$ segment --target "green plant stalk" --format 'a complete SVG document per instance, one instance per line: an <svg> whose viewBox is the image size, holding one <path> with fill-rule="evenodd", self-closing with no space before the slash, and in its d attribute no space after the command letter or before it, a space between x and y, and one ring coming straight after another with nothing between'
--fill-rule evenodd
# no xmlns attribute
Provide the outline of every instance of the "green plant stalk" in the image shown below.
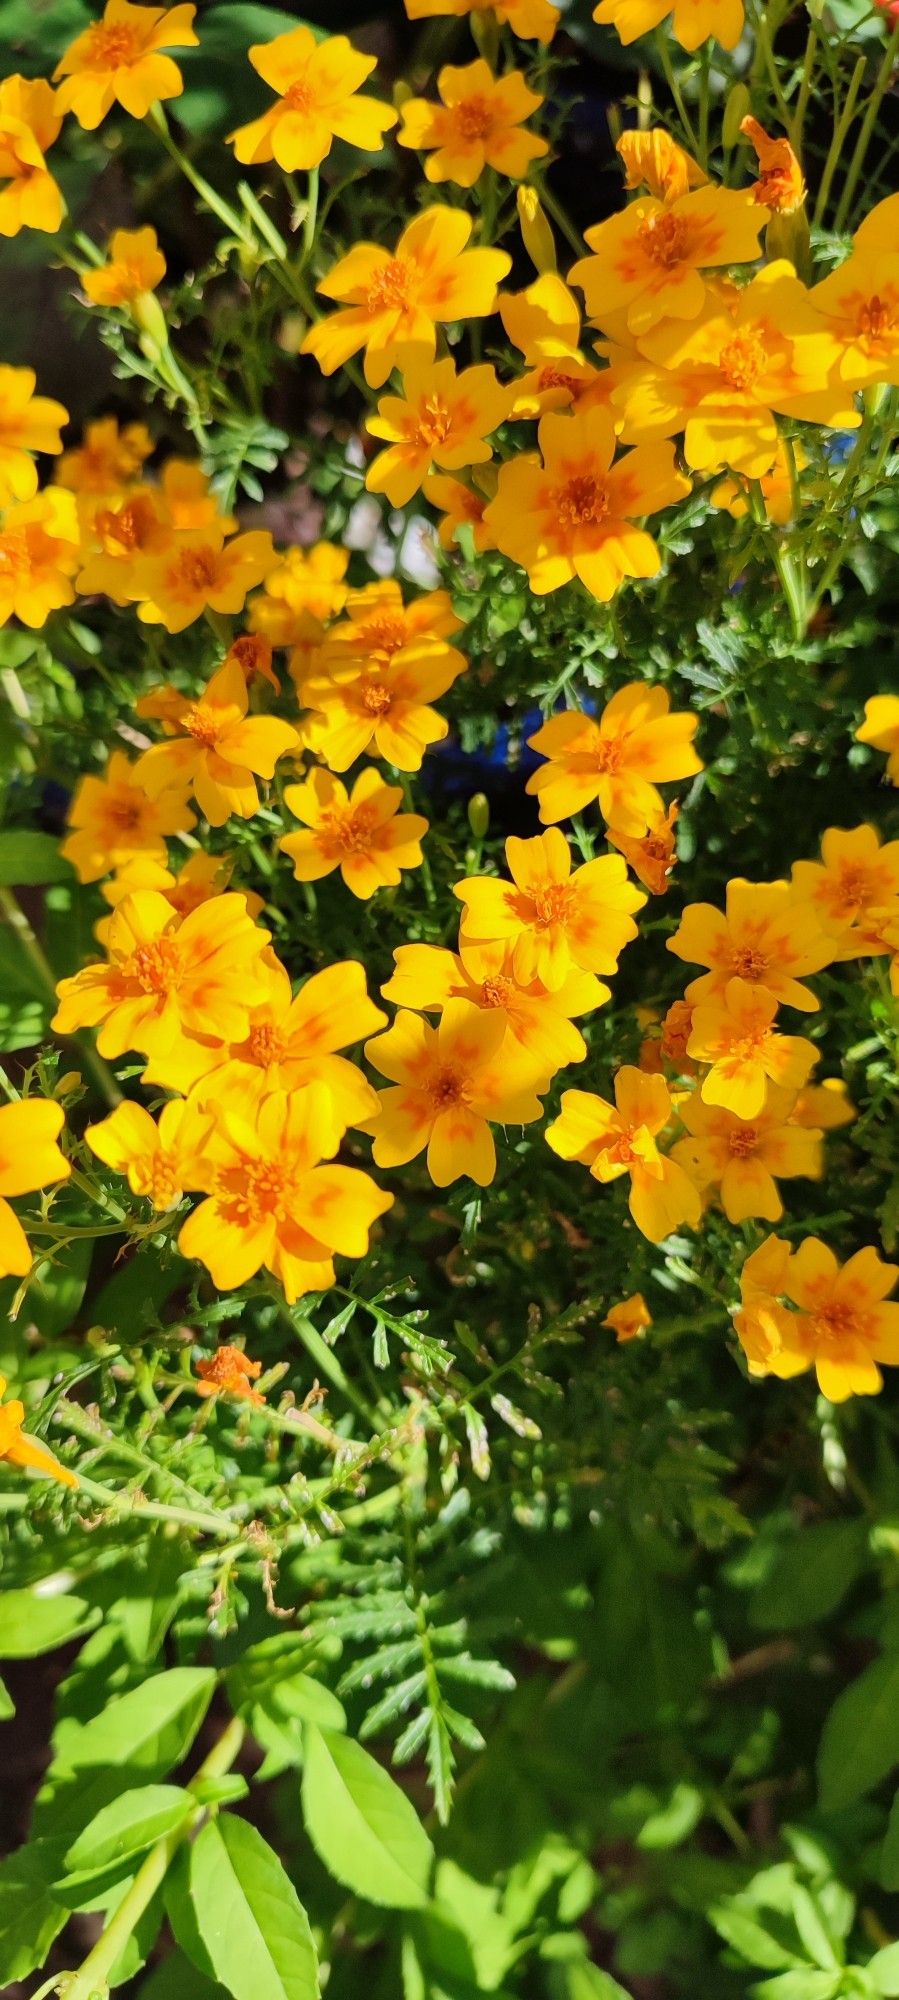
<svg viewBox="0 0 899 2000"><path fill-rule="evenodd" d="M892 79L899 50L899 17L896 18L889 37L873 90L869 99L837 210L834 227L838 234L845 228L882 102Z"/></svg>
<svg viewBox="0 0 899 2000"><path fill-rule="evenodd" d="M843 105L835 124L830 146L822 174L812 220L813 226L819 226L827 207L834 173L842 155L843 145L854 116L858 96L866 69L866 60L864 56L859 56L848 86Z"/></svg>
<svg viewBox="0 0 899 2000"><path fill-rule="evenodd" d="M76 1971L58 1984L62 2000L90 2000L108 1990L108 1978L143 1915L163 1881L178 1849L194 1832L207 1812L199 1806L189 1820L159 1840L146 1856L129 1890L96 1943ZM234 1716L187 1787L194 1794L204 1781L223 1776L231 1769L240 1751L245 1735L245 1724Z"/></svg>
<svg viewBox="0 0 899 2000"><path fill-rule="evenodd" d="M666 38L667 31L662 29L657 38L657 47L667 84L676 108L691 151L697 156L700 148L699 138L688 115L678 81L673 68Z"/></svg>
<svg viewBox="0 0 899 2000"><path fill-rule="evenodd" d="M44 989L55 1002L57 994L57 980L31 925L14 892L8 887L0 886L0 916L13 933ZM114 1110L122 1100L122 1094L111 1071L90 1042L74 1035L71 1039L87 1071L107 1105Z"/></svg>

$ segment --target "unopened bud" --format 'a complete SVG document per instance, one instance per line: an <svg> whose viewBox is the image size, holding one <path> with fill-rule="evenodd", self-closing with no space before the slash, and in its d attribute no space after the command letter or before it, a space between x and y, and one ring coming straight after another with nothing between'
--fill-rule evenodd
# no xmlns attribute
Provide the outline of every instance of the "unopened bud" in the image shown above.
<svg viewBox="0 0 899 2000"><path fill-rule="evenodd" d="M730 90L725 105L722 124L722 135L725 148L732 149L740 142L741 130L743 120L749 111L751 102L749 90L744 82L737 82Z"/></svg>
<svg viewBox="0 0 899 2000"><path fill-rule="evenodd" d="M79 1072L74 1070L66 1072L58 1078L53 1090L53 1096L57 1099L63 1099L83 1087L83 1080Z"/></svg>
<svg viewBox="0 0 899 2000"><path fill-rule="evenodd" d="M789 213L772 213L766 229L765 240L767 257L772 262L778 259L787 259L793 266L798 276L807 284L811 281L812 274L809 224L805 210L801 208Z"/></svg>
<svg viewBox="0 0 899 2000"><path fill-rule="evenodd" d="M532 187L522 184L518 189L516 198L519 222L524 245L539 275L557 271L556 247L551 228L536 192Z"/></svg>
<svg viewBox="0 0 899 2000"><path fill-rule="evenodd" d="M148 291L138 294L130 303L130 310L132 318L144 337L157 349L164 349L168 342L168 331L161 305L154 293Z"/></svg>
<svg viewBox="0 0 899 2000"><path fill-rule="evenodd" d="M472 833L477 840L482 841L487 833L490 820L490 808L487 796L482 792L478 792L469 799L467 809L468 820Z"/></svg>

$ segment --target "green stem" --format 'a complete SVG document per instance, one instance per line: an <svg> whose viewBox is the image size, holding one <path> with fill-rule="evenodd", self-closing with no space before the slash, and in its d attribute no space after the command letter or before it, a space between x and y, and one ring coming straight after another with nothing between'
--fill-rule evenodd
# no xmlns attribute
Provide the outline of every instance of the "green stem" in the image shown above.
<svg viewBox="0 0 899 2000"><path fill-rule="evenodd" d="M896 18L890 33L872 93L869 99L835 219L834 229L838 234L846 227L857 185L865 163L868 149L882 102L893 76L899 44L899 17Z"/></svg>
<svg viewBox="0 0 899 2000"><path fill-rule="evenodd" d="M30 923L13 891L5 886L0 886L0 916L13 933L42 986L55 1003L57 995L57 980ZM84 1066L107 1105L113 1110L122 1100L122 1094L111 1071L90 1042L76 1036L71 1038Z"/></svg>
<svg viewBox="0 0 899 2000"><path fill-rule="evenodd" d="M667 44L667 29L662 28L657 38L657 47L665 77L691 151L696 155L699 151L699 139L687 112L678 80L675 74Z"/></svg>
<svg viewBox="0 0 899 2000"><path fill-rule="evenodd" d="M117 1491L91 1479L78 1471L79 1491L119 1514L128 1513L138 1517L182 1525L197 1533L206 1533L231 1539L239 1523L227 1516L200 1509L194 1509L148 1500L143 1495Z"/></svg>
<svg viewBox="0 0 899 2000"><path fill-rule="evenodd" d="M578 257L584 256L586 247L583 239L562 205L544 181L540 187L539 193L542 205L565 237L570 246Z"/></svg>
<svg viewBox="0 0 899 2000"><path fill-rule="evenodd" d="M303 1315L295 1318L293 1312L280 1295L273 1292L279 1311L291 1329L305 1347L315 1365L347 1399L374 1432L378 1429L377 1420L347 1375L336 1355L307 1317Z"/></svg>
<svg viewBox="0 0 899 2000"><path fill-rule="evenodd" d="M864 56L859 56L851 78L843 105L834 126L832 139L822 174L812 220L815 227L820 225L827 207L834 173L842 156L844 143L854 116L857 99L866 70L866 60Z"/></svg>

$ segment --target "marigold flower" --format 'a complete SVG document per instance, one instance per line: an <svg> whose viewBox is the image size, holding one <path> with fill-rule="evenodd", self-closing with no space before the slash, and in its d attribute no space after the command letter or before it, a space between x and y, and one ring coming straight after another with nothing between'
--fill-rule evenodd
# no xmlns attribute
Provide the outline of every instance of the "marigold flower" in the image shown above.
<svg viewBox="0 0 899 2000"><path fill-rule="evenodd" d="M727 884L725 914L706 903L687 905L675 935L666 941L668 949L685 962L709 966L709 971L691 983L685 994L691 1003L719 996L734 977L768 992L777 1001L807 1012L817 1011L821 1003L808 987L800 983L801 976L818 971L833 961L833 941L824 934L813 910L797 901L788 882L757 884L736 877Z"/></svg>
<svg viewBox="0 0 899 2000"><path fill-rule="evenodd" d="M77 1477L66 1467L38 1440L33 1438L22 1429L25 1419L24 1405L19 1399L13 1399L7 1402L0 1401L0 1462L40 1471L65 1486L78 1487ZM0 1375L0 1400L4 1397L7 1385L6 1378Z"/></svg>
<svg viewBox="0 0 899 2000"><path fill-rule="evenodd" d="M39 452L55 454L62 452L61 427L68 422L68 411L56 400L35 394L36 375L33 369L0 365L0 505L6 505L8 501L30 501L38 491L37 471L32 454Z"/></svg>
<svg viewBox="0 0 899 2000"><path fill-rule="evenodd" d="M402 106L402 128L397 136L399 145L424 152L433 151L423 168L429 182L450 181L464 188L472 187L488 165L507 178L522 180L533 161L549 152L545 139L520 129L525 121L542 106L543 97L529 89L520 71L511 70L496 79L485 60L479 59L464 67L444 66L437 75L437 89L442 102L438 105L422 98L409 98Z"/></svg>
<svg viewBox="0 0 899 2000"><path fill-rule="evenodd" d="M677 201L691 190L708 184L708 177L697 161L672 139L664 128L657 127L646 130L627 130L616 140L616 148L625 170L625 188L631 191L645 188L649 195L665 203Z"/></svg>
<svg viewBox="0 0 899 2000"><path fill-rule="evenodd" d="M331 374L361 348L365 348L365 378L372 387L381 387L394 367L407 365L412 349L415 359L434 359L437 323L482 317L493 312L497 286L510 270L511 260L506 253L486 248L466 249L473 222L462 210L437 205L417 216L404 230L393 253L366 241L355 246L317 286L327 298L345 302L345 308L308 329L300 351L314 355L324 374Z"/></svg>
<svg viewBox="0 0 899 2000"><path fill-rule="evenodd" d="M601 1324L615 1332L617 1344L621 1344L642 1336L653 1323L652 1318L642 1294L638 1292L612 1306Z"/></svg>
<svg viewBox="0 0 899 2000"><path fill-rule="evenodd" d="M864 825L849 831L830 827L821 838L821 862L799 861L792 868L792 886L799 907L807 906L832 943L833 956L838 962L864 955L871 949L869 936L878 911L894 902L899 912L899 839L882 845L875 827Z"/></svg>
<svg viewBox="0 0 899 2000"><path fill-rule="evenodd" d="M235 517L222 514L217 498L210 489L210 479L198 462L173 455L166 460L160 474L159 489L163 504L174 528L181 530L203 528L212 523L219 523L227 534L234 533L238 525Z"/></svg>
<svg viewBox="0 0 899 2000"><path fill-rule="evenodd" d="M208 1087L215 1105L235 1097L244 1104L278 1090L290 1092L313 1082L324 1084L341 1129L366 1124L378 1111L377 1095L357 1067L339 1053L386 1024L386 1016L367 995L365 969L355 961L338 962L309 977L294 997L286 970L271 952L260 961L259 974L266 997L250 1009L248 1034L240 1041L207 1045L185 1039L175 1054L159 1065L158 1077L151 1063L146 1072L146 1082L167 1081L169 1089L191 1090L202 1105L206 1100Z"/></svg>
<svg viewBox="0 0 899 2000"><path fill-rule="evenodd" d="M756 153L760 177L751 192L755 203L777 214L788 215L800 209L805 201L806 187L800 164L788 139L769 137L754 116L745 116L739 130L748 138Z"/></svg>
<svg viewBox="0 0 899 2000"><path fill-rule="evenodd" d="M181 95L184 81L173 59L160 51L172 47L198 46L198 39L192 28L196 6L181 3L170 9L131 4L131 0L107 0L102 18L82 31L66 50L54 70L54 80L63 79L56 96L60 112L72 112L83 129L95 130L116 102L132 117L143 120L154 103Z"/></svg>
<svg viewBox="0 0 899 2000"><path fill-rule="evenodd" d="M875 383L899 383L899 253L857 244L847 260L811 289L810 300L821 316L839 351L838 375L843 383L853 389Z"/></svg>
<svg viewBox="0 0 899 2000"><path fill-rule="evenodd" d="M154 291L166 275L166 261L159 247L155 229L149 226L132 231L120 229L112 234L108 261L97 269L87 270L82 274L82 288L92 303L106 306L121 307L128 305L145 293Z"/></svg>
<svg viewBox="0 0 899 2000"><path fill-rule="evenodd" d="M511 416L531 419L605 392L605 374L580 351L581 317L575 297L555 271L546 271L521 293L505 293L497 303L507 336L529 364L527 372L515 382Z"/></svg>
<svg viewBox="0 0 899 2000"><path fill-rule="evenodd" d="M301 684L301 700L314 711L305 733L308 744L334 771L343 772L372 745L376 754L406 773L420 769L425 749L448 734L448 722L429 704L446 692L468 663L454 648L424 644L399 651L395 663L381 670L366 671L359 663L353 677L354 656L347 652L347 665L332 677L315 673ZM328 655L337 669L339 656L336 651Z"/></svg>
<svg viewBox="0 0 899 2000"><path fill-rule="evenodd" d="M533 1068L508 1037L502 1014L482 1011L463 998L446 1002L437 1028L430 1026L418 1015L401 1009L390 1028L365 1046L366 1059L394 1086L380 1093L380 1111L374 1130L373 1158L380 1167L403 1165L427 1148L427 1167L433 1183L442 1188L467 1175L481 1187L492 1182L496 1169L495 1145L488 1123L525 1124L540 1118L542 1107L536 1092Z"/></svg>
<svg viewBox="0 0 899 2000"><path fill-rule="evenodd" d="M95 881L112 870L122 868L139 856L164 865L167 858L166 837L189 831L197 822L188 805L183 784L150 796L140 777L140 760L133 766L122 751L112 752L103 778L90 773L80 780L67 816L73 830L62 843L60 852L73 865L81 882Z"/></svg>
<svg viewBox="0 0 899 2000"><path fill-rule="evenodd" d="M586 1044L572 1017L593 1011L611 998L610 989L589 973L573 970L560 988L551 993L536 979L523 986L515 977L513 967L514 945L500 942L469 945L462 940L458 954L430 944L410 944L394 950L395 972L380 991L394 1005L426 1013L442 1011L450 1000L461 998L484 1010L494 1010L504 1019L510 1037L532 1061L538 1074L547 1077L571 1063L582 1061L588 1053Z"/></svg>
<svg viewBox="0 0 899 2000"><path fill-rule="evenodd" d="M385 493L392 506L400 509L420 490L429 471L436 465L450 471L489 461L493 452L487 439L509 413L510 391L498 383L494 367L482 364L457 372L451 357L432 363L410 364L403 378L403 396L385 396L379 402L376 415L365 419L368 434L387 441L389 448L378 455L366 473L366 489Z"/></svg>
<svg viewBox="0 0 899 2000"><path fill-rule="evenodd" d="M349 561L349 551L326 541L320 541L310 548L292 547L280 552L277 566L267 574L262 592L254 599L250 609L250 623L254 631L264 633L274 645L294 645L307 636L307 621L311 622L316 640L324 636L325 625L343 611L349 592L344 580Z"/></svg>
<svg viewBox="0 0 899 2000"><path fill-rule="evenodd" d="M0 83L0 237L15 237L24 227L55 235L63 220L64 206L61 192L43 157L59 135L62 119L53 89L45 79L32 80L13 74Z"/></svg>
<svg viewBox="0 0 899 2000"><path fill-rule="evenodd" d="M747 1360L749 1375L759 1377L770 1373L772 1356L777 1354L779 1359L777 1373L784 1377L801 1372L805 1364L801 1356L791 1353L783 1344L790 1332L791 1313L782 1301L786 1286L791 1254L788 1242L771 1235L745 1260L740 1278L742 1307L734 1316L734 1326Z"/></svg>
<svg viewBox="0 0 899 2000"><path fill-rule="evenodd" d="M646 833L639 837L628 836L612 825L608 831L608 839L624 856L637 877L652 894L659 895L666 893L669 886L669 878L676 859L676 841L675 828L679 810L676 803L672 802L665 813L651 823Z"/></svg>
<svg viewBox="0 0 899 2000"><path fill-rule="evenodd" d="M272 716L248 715L247 681L237 661L222 664L195 700L167 684L141 698L136 705L138 716L160 718L170 736L143 753L135 768L139 781L152 797L176 787L190 789L210 826L222 826L232 814L248 820L258 811L260 802L255 777L272 780L277 761L299 745L294 726Z"/></svg>
<svg viewBox="0 0 899 2000"><path fill-rule="evenodd" d="M767 1363L771 1373L797 1373L799 1368L814 1366L820 1391L832 1402L841 1402L856 1394L877 1394L884 1383L878 1362L894 1366L899 1360L899 1302L884 1302L899 1277L899 1266L884 1263L870 1246L856 1252L842 1267L831 1249L816 1237L806 1237L791 1256L784 1280L785 1293L800 1310L790 1318L784 1341L786 1353L774 1352Z"/></svg>
<svg viewBox="0 0 899 2000"><path fill-rule="evenodd" d="M754 1216L779 1222L784 1209L775 1181L798 1176L820 1180L823 1172L822 1131L793 1121L795 1094L770 1085L762 1110L750 1122L719 1106L704 1103L698 1091L679 1103L679 1116L690 1136L672 1147L672 1157L683 1167L700 1192L716 1187L727 1220L735 1224Z"/></svg>
<svg viewBox="0 0 899 2000"><path fill-rule="evenodd" d="M71 578L79 563L80 532L73 495L56 488L48 488L31 499L8 508L0 528L0 626L14 616L33 630L42 627L51 612L75 601Z"/></svg>
<svg viewBox="0 0 899 2000"><path fill-rule="evenodd" d="M330 151L335 136L361 150L378 152L385 132L398 122L394 108L366 95L359 96L360 87L376 67L376 58L358 53L344 35L333 35L319 42L304 24L249 49L248 56L253 67L280 99L260 117L228 135L241 164L260 164L273 159L286 172L315 169Z"/></svg>
<svg viewBox="0 0 899 2000"><path fill-rule="evenodd" d="M486 508L494 496L495 486L489 471L485 477L491 481L490 490L482 491L448 475L433 473L429 474L424 487L425 499L444 516L438 523L437 534L440 546L446 550L451 549L463 524L470 525L472 532L472 543L475 551L482 552L495 546L488 526L484 518Z"/></svg>
<svg viewBox="0 0 899 2000"><path fill-rule="evenodd" d="M714 39L729 51L735 48L744 29L744 0L672 0L646 0L599 0L592 18L601 25L613 25L622 43L627 45L657 27L670 13L672 17L671 31L681 47L692 53L709 39Z"/></svg>
<svg viewBox="0 0 899 2000"><path fill-rule="evenodd" d="M899 785L899 696L890 694L872 696L866 701L864 709L864 721L855 732L856 740L888 753L888 758L885 774L894 785Z"/></svg>
<svg viewBox="0 0 899 2000"><path fill-rule="evenodd" d="M261 1373L261 1362L251 1359L240 1349L230 1344L225 1344L217 1348L213 1356L201 1359L196 1363L196 1372L199 1379L194 1385L197 1395L205 1399L226 1393L257 1406L264 1406L265 1397L251 1386Z"/></svg>
<svg viewBox="0 0 899 2000"><path fill-rule="evenodd" d="M561 1157L587 1166L592 1176L603 1184L628 1174L630 1181L628 1205L636 1226L653 1242L659 1242L684 1223L696 1228L702 1209L697 1190L681 1166L659 1152L655 1140L672 1119L673 1107L668 1086L660 1075L648 1075L636 1067L623 1066L614 1079L615 1104L611 1104L591 1092L563 1091L560 1116L546 1129L547 1143Z"/></svg>
<svg viewBox="0 0 899 2000"><path fill-rule="evenodd" d="M304 825L305 831L287 834L279 842L279 848L290 857L298 881L316 881L339 869L346 886L358 898L366 900L381 887L398 885L403 871L422 865L421 841L430 824L423 816L399 812L404 795L400 786L387 786L373 766L359 772L351 792L330 772L316 768L304 782L286 787L284 797L287 807Z"/></svg>
<svg viewBox="0 0 899 2000"><path fill-rule="evenodd" d="M108 964L92 964L57 985L59 1006L51 1025L65 1035L87 1026L100 1028L96 1044L101 1054L114 1058L134 1048L156 1060L167 1056L184 1033L238 1041L248 1034L251 1007L265 996L258 961L271 935L251 922L243 896L232 892L220 895L181 918L161 893L141 890L121 899L108 923Z"/></svg>
<svg viewBox="0 0 899 2000"><path fill-rule="evenodd" d="M465 946L506 940L513 946L512 963L515 979L525 985L538 978L549 992L558 992L574 969L602 974L616 971L620 951L638 932L631 913L643 907L647 898L629 882L624 861L618 855L603 856L571 871L571 851L562 832L554 828L529 840L510 836L504 847L512 883L489 877L471 877L455 885L454 892L465 908L461 934Z"/></svg>
<svg viewBox="0 0 899 2000"><path fill-rule="evenodd" d="M808 1084L798 1095L791 1115L793 1124L805 1125L825 1131L839 1128L854 1121L858 1114L848 1095L845 1082L838 1078L827 1078L816 1084Z"/></svg>
<svg viewBox="0 0 899 2000"><path fill-rule="evenodd" d="M76 589L80 595L106 594L115 603L122 606L132 602L140 587L138 563L143 556L172 548L174 532L166 506L158 490L149 486L134 486L110 506L97 506L90 522L90 536L100 546L88 555L76 578Z"/></svg>
<svg viewBox="0 0 899 2000"><path fill-rule="evenodd" d="M273 650L271 642L260 634L247 633L236 636L222 661L222 667L237 664L247 684L255 677L263 678L276 692L280 693L280 683L273 669Z"/></svg>
<svg viewBox="0 0 899 2000"><path fill-rule="evenodd" d="M105 1119L86 1128L85 1138L95 1155L115 1172L126 1177L133 1194L148 1199L159 1212L176 1208L185 1190L196 1187L196 1165L211 1126L211 1118L202 1116L195 1105L173 1100L163 1106L157 1124L143 1105L125 1100Z"/></svg>
<svg viewBox="0 0 899 2000"><path fill-rule="evenodd" d="M805 1085L818 1055L813 1044L803 1037L786 1036L774 1031L772 1024L777 1011L777 1001L769 990L732 977L718 996L694 1007L691 1032L687 1047L690 1056L711 1066L700 1088L705 1104L721 1105L745 1121L757 1118L765 1103L768 1080L796 1093Z"/></svg>
<svg viewBox="0 0 899 2000"><path fill-rule="evenodd" d="M140 597L138 615L143 623L162 624L169 633L181 632L208 609L232 615L242 611L248 593L258 585L278 561L270 533L261 530L243 533L226 542L224 525L220 522L203 529L179 531L168 548L143 560L135 575L135 588Z"/></svg>
<svg viewBox="0 0 899 2000"><path fill-rule="evenodd" d="M143 423L126 424L121 430L115 416L95 419L86 426L80 445L64 453L56 474L58 484L81 496L91 499L99 496L112 501L140 475L144 462L154 451L154 442Z"/></svg>
<svg viewBox="0 0 899 2000"><path fill-rule="evenodd" d="M526 790L539 798L540 819L548 825L573 816L594 800L615 835L638 840L664 818L665 808L657 784L695 775L704 768L692 745L699 718L687 711L670 712L670 697L664 688L634 681L616 692L597 718L573 709L552 717L527 741L548 760L528 781Z"/></svg>
<svg viewBox="0 0 899 2000"><path fill-rule="evenodd" d="M114 877L101 884L101 895L113 909L127 896L139 890L152 889L163 895L174 911L183 917L221 893L228 885L232 863L227 855L211 855L198 851L191 855L176 874L159 861L144 853L122 865ZM255 919L265 906L263 898L249 891L239 890L233 892L242 895L248 914ZM105 947L108 941L110 918L100 919L95 928L95 936ZM162 1080L168 1087L175 1088L174 1083L168 1084L168 1073Z"/></svg>
<svg viewBox="0 0 899 2000"><path fill-rule="evenodd" d="M405 0L407 15L411 21L438 16L463 16L469 14L493 13L500 24L508 25L521 39L535 39L544 44L550 43L561 18L557 6L549 0Z"/></svg>
<svg viewBox="0 0 899 2000"><path fill-rule="evenodd" d="M56 1144L64 1124L64 1114L60 1104L32 1098L0 1106L0 1277L26 1275L31 1268L32 1255L25 1233L7 1198L33 1192L68 1178L72 1169Z"/></svg>
<svg viewBox="0 0 899 2000"><path fill-rule="evenodd" d="M637 336L650 331L661 320L694 321L707 300L702 270L755 261L760 256L759 237L763 222L748 192L708 185L663 202L648 196L639 198L616 215L584 232L592 254L578 261L569 272L569 282L583 287L588 314L603 326L610 316L625 311L627 327Z"/></svg>
<svg viewBox="0 0 899 2000"><path fill-rule="evenodd" d="M499 549L527 570L532 590L540 596L578 577L598 601L607 603L626 577L652 577L662 567L658 550L648 533L634 525L635 520L675 503L690 491L690 484L677 472L672 449L643 445L613 463L616 441L615 426L606 410L594 408L573 417L546 415L540 423L538 437L543 464L537 456L522 452L500 468L497 496L484 513Z"/></svg>
<svg viewBox="0 0 899 2000"><path fill-rule="evenodd" d="M325 1087L316 1083L288 1094L277 1092L261 1101L249 1100L243 1117L231 1105L221 1113L203 1151L202 1186L209 1195L185 1221L178 1238L180 1254L205 1264L217 1289L230 1290L247 1282L263 1265L279 1279L289 1304L310 1290L324 1290L334 1282L334 1253L359 1258L367 1253L371 1226L392 1204L393 1197L377 1187L367 1174L353 1168L322 1164L336 1152L342 1134Z"/></svg>
<svg viewBox="0 0 899 2000"><path fill-rule="evenodd" d="M363 663L373 672L417 662L425 651L429 658L439 658L457 674L467 666L464 655L444 642L462 628L462 620L454 613L448 591L432 590L404 605L401 587L393 578L383 579L346 594L346 617L328 631L323 651L324 669L340 679L356 662Z"/></svg>

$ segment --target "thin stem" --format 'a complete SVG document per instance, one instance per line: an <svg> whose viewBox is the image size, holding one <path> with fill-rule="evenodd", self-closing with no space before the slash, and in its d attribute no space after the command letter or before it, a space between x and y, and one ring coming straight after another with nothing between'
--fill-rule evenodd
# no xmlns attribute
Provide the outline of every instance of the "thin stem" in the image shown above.
<svg viewBox="0 0 899 2000"><path fill-rule="evenodd" d="M0 885L0 916L11 930L45 992L55 1002L57 994L56 978L31 925L12 889ZM122 1094L111 1071L91 1043L78 1036L71 1038L87 1071L107 1105L113 1110L122 1100Z"/></svg>
<svg viewBox="0 0 899 2000"><path fill-rule="evenodd" d="M899 47L899 16L893 25L862 123L835 219L835 229L838 234L846 227L857 185L863 168L881 104L892 79Z"/></svg>
<svg viewBox="0 0 899 2000"><path fill-rule="evenodd" d="M365 1401L347 1375L334 1352L305 1315L295 1317L281 1295L273 1292L279 1311L291 1329L305 1347L316 1366L347 1399L375 1432L378 1428L377 1420Z"/></svg>
<svg viewBox="0 0 899 2000"><path fill-rule="evenodd" d="M694 154L698 154L700 142L686 109L679 83L675 74L667 45L666 30L663 29L657 39L657 47L668 87L675 104L683 129L691 150Z"/></svg>
<svg viewBox="0 0 899 2000"><path fill-rule="evenodd" d="M812 220L815 227L820 225L827 207L834 173L842 156L844 143L854 116L857 99L866 70L866 59L861 55L857 60L841 111L835 123L831 143L822 174Z"/></svg>

